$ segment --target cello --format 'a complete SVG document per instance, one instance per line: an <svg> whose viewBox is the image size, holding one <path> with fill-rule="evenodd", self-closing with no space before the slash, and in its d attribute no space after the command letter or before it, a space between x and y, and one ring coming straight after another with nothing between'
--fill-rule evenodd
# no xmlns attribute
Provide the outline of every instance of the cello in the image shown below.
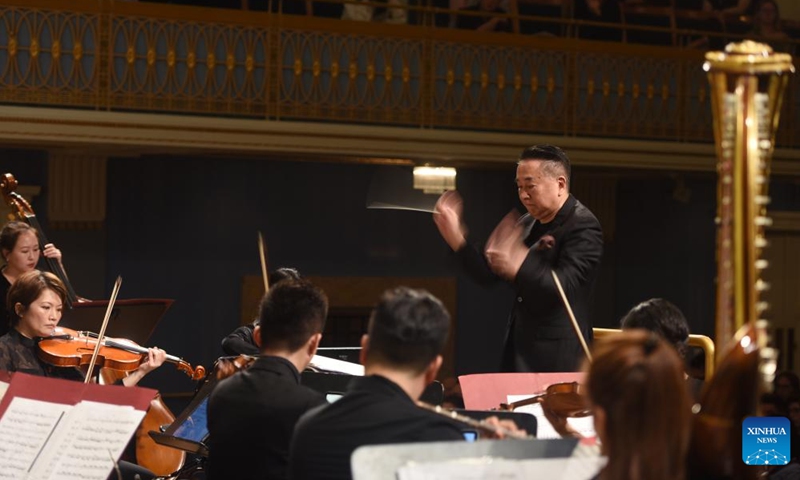
<svg viewBox="0 0 800 480"><path fill-rule="evenodd" d="M16 191L18 184L13 175L9 173L5 173L0 180L0 187L4 200L11 209L17 219L30 225L37 233L40 250L44 252L44 246L49 243L39 222L30 204L20 195ZM67 307L71 308L73 303L80 300L71 285L64 269L60 262L52 258L44 257L45 262L49 271L57 276L65 286L67 294L66 303Z"/></svg>

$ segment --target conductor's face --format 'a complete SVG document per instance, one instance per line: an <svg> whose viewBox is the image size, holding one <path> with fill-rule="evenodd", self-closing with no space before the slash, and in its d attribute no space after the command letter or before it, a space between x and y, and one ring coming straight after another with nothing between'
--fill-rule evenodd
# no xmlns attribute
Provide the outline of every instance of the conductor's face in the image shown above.
<svg viewBox="0 0 800 480"><path fill-rule="evenodd" d="M516 181L520 200L530 215L537 220L544 223L550 222L564 203L568 195L565 176L561 175L552 168L543 168L544 162L537 160L526 160L518 163Z"/></svg>

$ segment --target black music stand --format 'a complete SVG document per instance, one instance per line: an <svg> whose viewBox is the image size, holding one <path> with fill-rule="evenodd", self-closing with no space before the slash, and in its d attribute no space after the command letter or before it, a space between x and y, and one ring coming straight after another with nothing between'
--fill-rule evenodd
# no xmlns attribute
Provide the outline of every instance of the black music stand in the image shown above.
<svg viewBox="0 0 800 480"><path fill-rule="evenodd" d="M146 345L156 326L173 301L169 299L127 299L116 301L106 330L106 336L114 338L124 338L142 345ZM108 300L75 302L70 310L65 309L61 323L64 326L79 331L99 332L103 321L108 304Z"/></svg>

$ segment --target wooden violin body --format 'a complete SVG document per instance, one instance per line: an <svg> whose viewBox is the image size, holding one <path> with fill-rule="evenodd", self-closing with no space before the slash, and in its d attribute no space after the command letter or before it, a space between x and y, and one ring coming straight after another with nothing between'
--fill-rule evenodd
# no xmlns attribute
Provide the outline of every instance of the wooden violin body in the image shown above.
<svg viewBox="0 0 800 480"><path fill-rule="evenodd" d="M585 387L577 382L555 383L547 387L544 393L538 394L533 397L508 404L500 404L500 410L512 411L516 408L537 403L541 404L544 415L558 433L563 437L577 437L581 436L568 425L567 418L576 417L585 417L591 414L590 406L585 395Z"/></svg>
<svg viewBox="0 0 800 480"><path fill-rule="evenodd" d="M91 357L98 340L90 333L77 331L63 327L55 327L53 336L39 340L37 352L40 359L49 364L61 367L73 367L84 368L89 365ZM144 348L129 340L105 338L101 346L96 363L97 367L113 370L124 374L135 370L146 360L148 349ZM198 366L194 368L182 359L168 355L166 360L175 364L177 368L185 373L195 380L199 380L205 377L205 370L203 366Z"/></svg>

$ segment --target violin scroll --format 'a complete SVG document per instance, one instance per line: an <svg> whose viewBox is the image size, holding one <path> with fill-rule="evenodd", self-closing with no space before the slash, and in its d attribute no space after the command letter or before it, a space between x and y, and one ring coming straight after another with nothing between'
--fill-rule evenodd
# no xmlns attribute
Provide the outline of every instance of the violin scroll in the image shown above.
<svg viewBox="0 0 800 480"><path fill-rule="evenodd" d="M201 364L194 368L187 362L182 360L176 363L176 368L181 371L187 374L191 379L196 381L201 380L206 377L206 370Z"/></svg>

